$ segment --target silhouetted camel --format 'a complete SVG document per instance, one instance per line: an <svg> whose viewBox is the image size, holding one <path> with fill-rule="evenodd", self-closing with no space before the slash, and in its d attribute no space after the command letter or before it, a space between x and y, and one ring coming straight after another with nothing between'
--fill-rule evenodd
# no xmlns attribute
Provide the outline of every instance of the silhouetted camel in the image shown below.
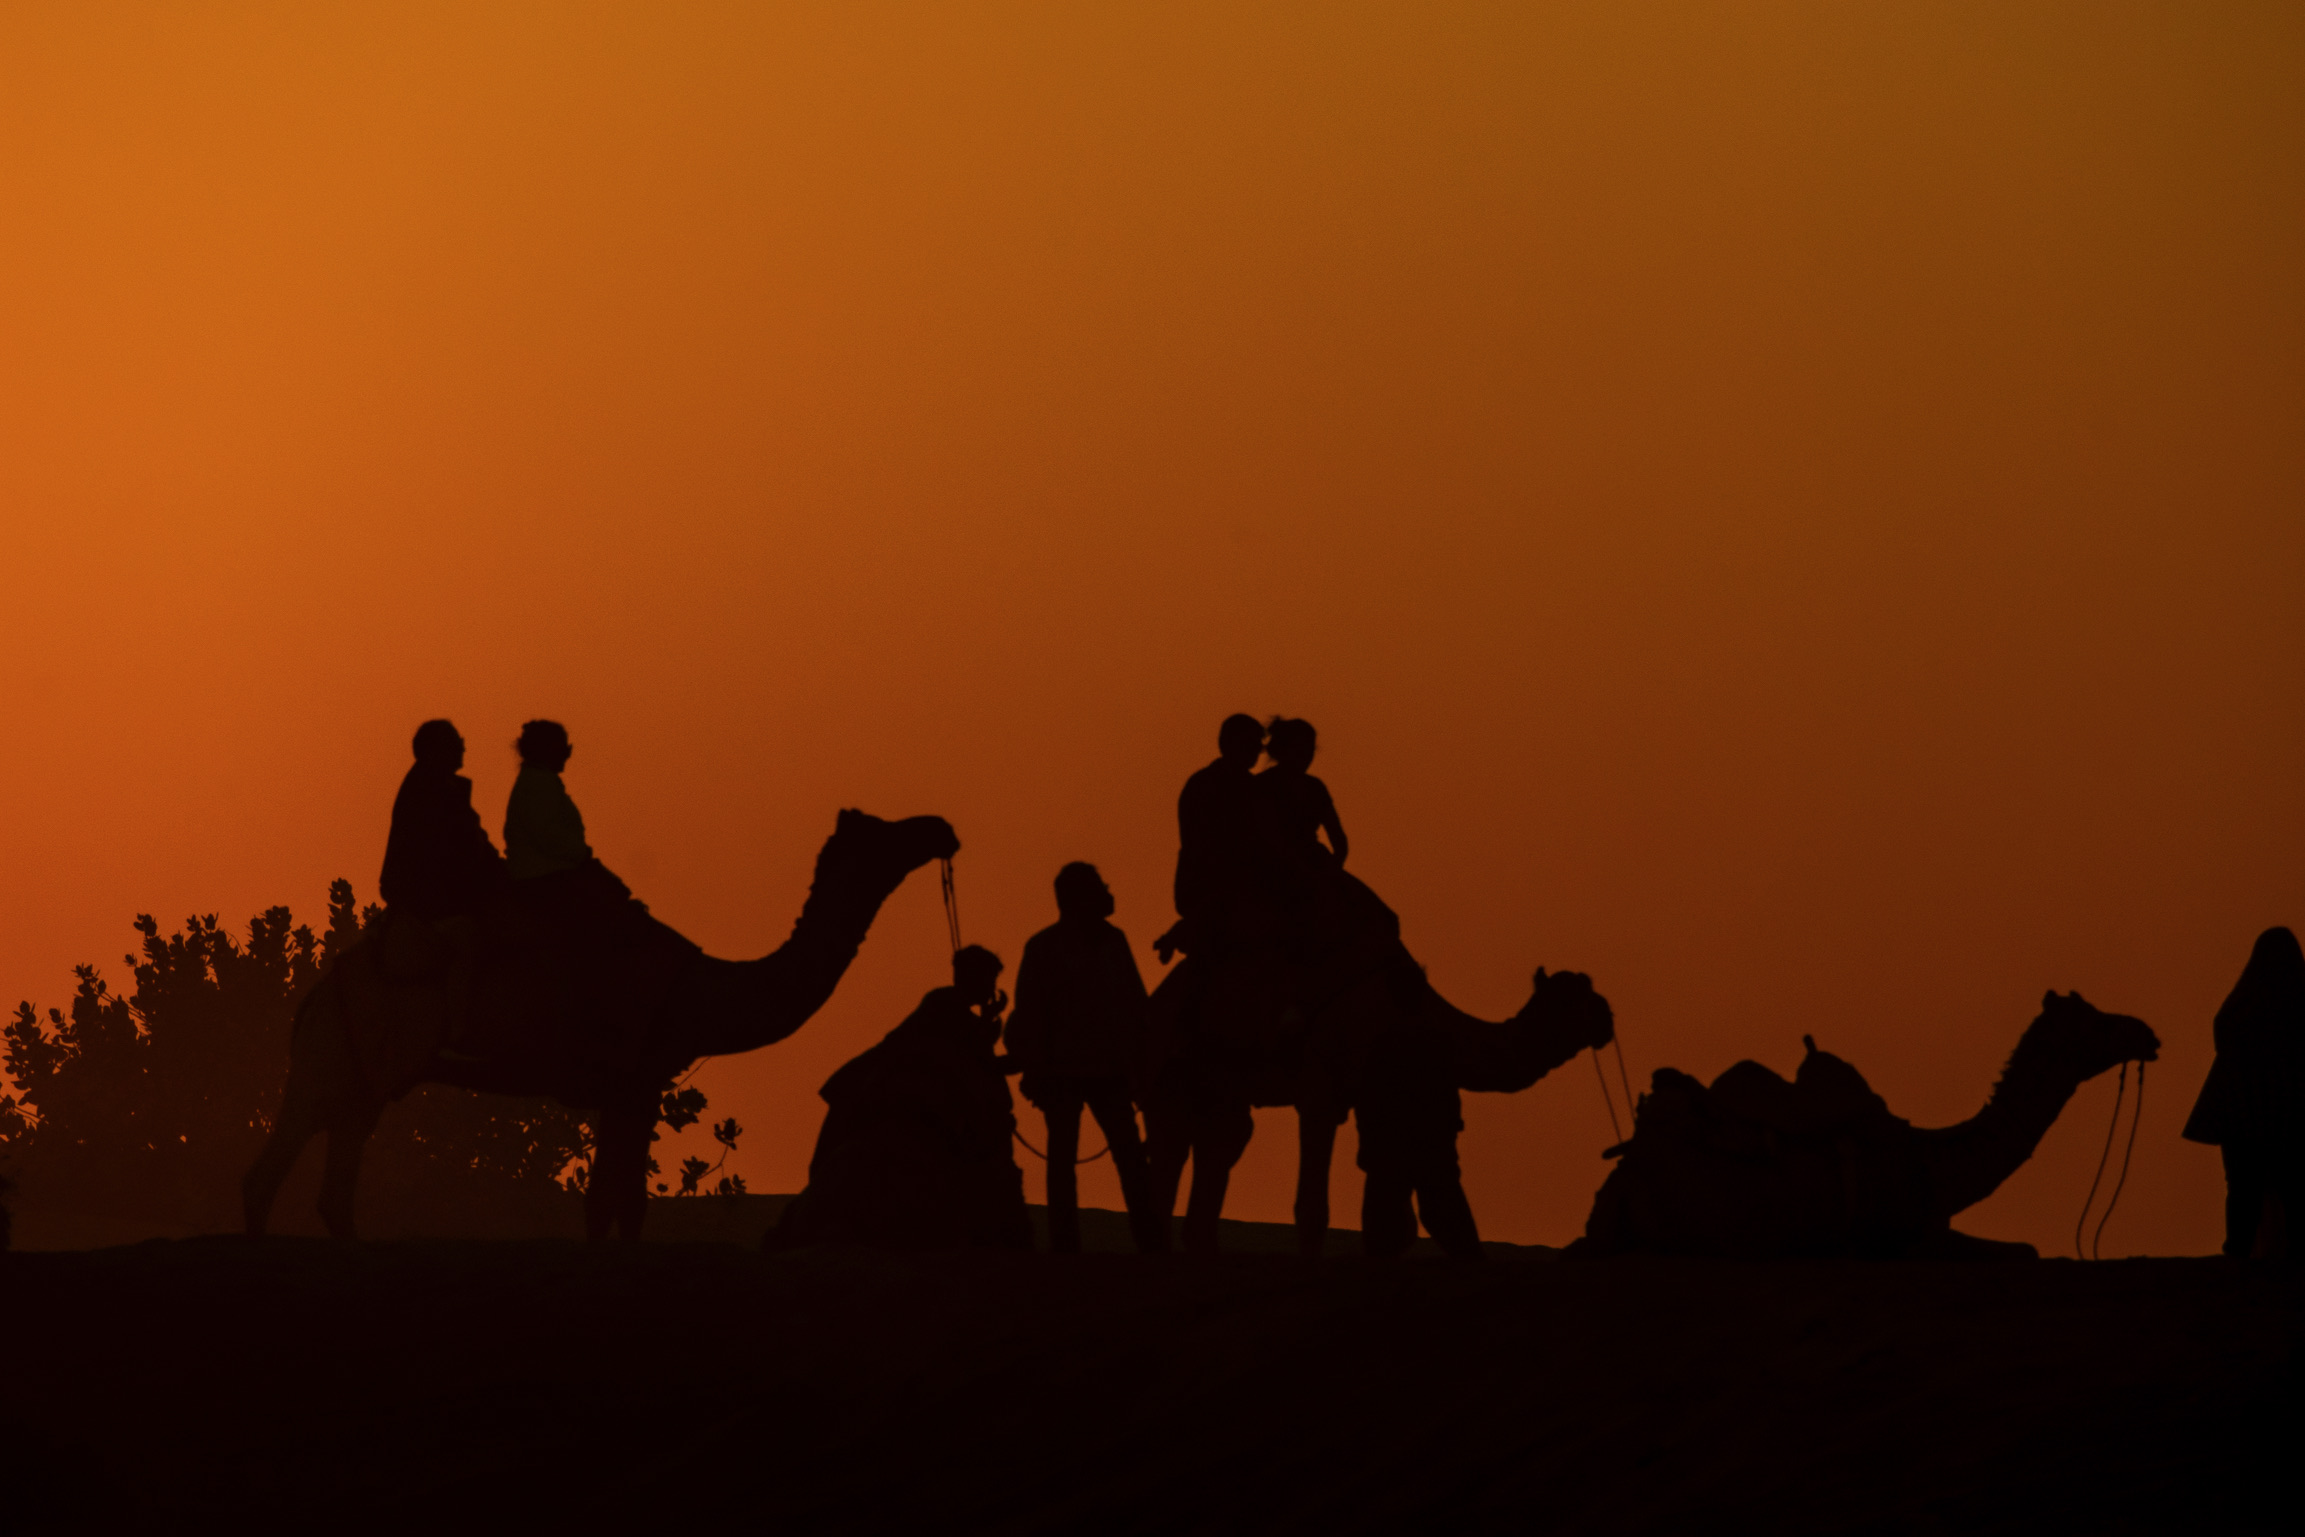
<svg viewBox="0 0 2305 1537"><path fill-rule="evenodd" d="M1832 1255L1943 1257L2032 1256L2031 1246L1978 1239L1951 1229L1951 1218L1992 1194L2027 1159L2080 1084L2122 1062L2155 1060L2158 1039L2143 1021L2098 1010L2076 994L2051 993L2015 1048L1985 1107L1966 1122L1921 1129L1893 1115L1852 1066L1813 1046L1792 1083L1753 1062L1739 1062L1708 1087L1670 1068L1658 1070L1636 1113L1634 1134L1599 1192L1577 1251L1602 1254L1641 1251L1753 1256Z"/></svg>
<svg viewBox="0 0 2305 1537"><path fill-rule="evenodd" d="M808 900L785 945L755 961L718 960L653 918L634 917L618 943L572 954L557 934L534 931L517 911L492 913L491 954L460 1003L464 1017L486 1025L472 1055L442 1054L452 1018L438 964L414 981L401 981L392 923L348 952L305 1000L294 1022L288 1083L275 1129L243 1183L247 1231L261 1235L280 1185L306 1141L326 1129L329 1149L319 1210L332 1235L350 1238L360 1155L385 1103L422 1080L499 1093L549 1096L593 1113L596 1143L586 1204L590 1236L638 1236L645 1204L647 1151L661 1091L700 1057L752 1050L789 1037L823 1005L850 964L882 903L912 871L959 848L950 824L934 816L889 822L847 809L819 855ZM427 928L405 930L410 945L441 944Z"/></svg>
<svg viewBox="0 0 2305 1537"><path fill-rule="evenodd" d="M1328 958L1312 994L1274 985L1269 954L1246 953L1228 962L1189 956L1153 993L1154 1034L1173 1058L1164 1080L1185 1100L1192 1127L1192 1181L1184 1234L1188 1251L1212 1252L1231 1170L1248 1144L1251 1106L1293 1106L1298 1112L1300 1162L1294 1214L1303 1253L1318 1255L1329 1224L1328 1183L1336 1132L1349 1113L1379 1042L1406 1030L1429 1032L1437 1050L1424 1054L1442 1063L1456 1089L1517 1093L1584 1049L1613 1040L1612 1011L1583 973L1538 971L1530 1001L1507 1021L1487 1021L1455 1008L1434 989L1398 937L1373 921ZM1155 1162L1156 1204L1174 1204L1177 1152L1164 1167Z"/></svg>

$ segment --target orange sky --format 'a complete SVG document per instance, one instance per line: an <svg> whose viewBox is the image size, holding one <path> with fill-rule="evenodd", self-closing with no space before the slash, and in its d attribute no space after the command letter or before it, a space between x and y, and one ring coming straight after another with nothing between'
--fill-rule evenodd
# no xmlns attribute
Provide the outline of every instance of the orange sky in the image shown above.
<svg viewBox="0 0 2305 1537"><path fill-rule="evenodd" d="M2207 1064L2207 1022L2262 926L2305 923L2305 14L2286 4L603 6L15 6L0 18L0 698L0 996L62 1002L75 960L118 962L134 912L317 910L335 874L369 895L415 722L454 716L493 829L525 716L565 719L594 846L671 922L722 954L779 941L839 805L954 820L967 936L1015 955L1064 859L1099 861L1140 944L1166 924L1175 791L1232 709L1311 717L1362 871L1457 1003L1507 1013L1537 963L1588 969L1615 1004L1632 1066L1712 1073L1745 1055L1789 1072L1809 1031L1920 1123L1969 1114L2049 986L2149 1019L2167 1043L2110 1252L2204 1251L2219 1236L2217 1156L2175 1136ZM894 899L835 1003L792 1042L703 1072L756 1189L798 1187L830 1070L893 1023L945 964L933 879ZM1561 1243L1581 1229L1609 1127L1580 1062L1523 1096L1471 1100L1466 1183L1490 1236ZM2088 1085L2037 1157L1965 1226L2064 1247L2104 1135L2111 1080ZM1284 1218L1294 1141L1270 1118L1236 1187L1235 1215Z"/></svg>

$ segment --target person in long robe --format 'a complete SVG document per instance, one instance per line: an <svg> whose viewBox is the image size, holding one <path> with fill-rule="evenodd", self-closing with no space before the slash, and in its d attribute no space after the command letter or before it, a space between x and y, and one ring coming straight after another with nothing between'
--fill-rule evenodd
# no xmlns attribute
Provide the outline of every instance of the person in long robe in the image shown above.
<svg viewBox="0 0 2305 1537"><path fill-rule="evenodd" d="M1126 934L1110 921L1116 903L1096 866L1076 861L1060 869L1054 884L1060 919L1028 940L1019 966L1015 1007L1005 1031L1009 1057L1023 1069L1018 1089L1044 1116L1048 1219L1052 1251L1077 1253L1080 1243L1076 1164L1083 1108L1093 1115L1110 1152L1140 1251L1166 1249L1167 1223L1152 1212L1144 1145L1139 1134L1130 1078L1142 1055L1147 992Z"/></svg>
<svg viewBox="0 0 2305 1537"><path fill-rule="evenodd" d="M2185 1139L2220 1147L2227 1182L2225 1254L2239 1258L2275 1258L2299 1252L2298 1224L2305 1219L2305 953L2291 929L2276 926L2261 933L2242 974L2213 1021L2216 1057L2182 1134Z"/></svg>
<svg viewBox="0 0 2305 1537"><path fill-rule="evenodd" d="M968 945L953 956L953 985L929 991L914 1012L878 1043L839 1069L820 1090L828 1108L810 1165L808 1186L786 1208L770 1242L776 1247L829 1242L904 1249L1033 1247L1021 1173L1011 1150L1016 1128L1006 1076L1015 1067L997 1052L1005 998L996 990L1003 963L991 951Z"/></svg>

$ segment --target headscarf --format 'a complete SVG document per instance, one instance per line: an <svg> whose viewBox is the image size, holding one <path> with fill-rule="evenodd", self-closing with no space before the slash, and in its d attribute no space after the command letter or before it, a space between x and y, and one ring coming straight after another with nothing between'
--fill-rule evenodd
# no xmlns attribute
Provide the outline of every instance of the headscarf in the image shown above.
<svg viewBox="0 0 2305 1537"><path fill-rule="evenodd" d="M2247 1145L2269 1151L2305 1139L2305 950L2288 927L2273 927L2260 934L2242 974L2214 1019L2213 1034L2217 1055L2183 1135L2189 1140L2220 1145Z"/></svg>

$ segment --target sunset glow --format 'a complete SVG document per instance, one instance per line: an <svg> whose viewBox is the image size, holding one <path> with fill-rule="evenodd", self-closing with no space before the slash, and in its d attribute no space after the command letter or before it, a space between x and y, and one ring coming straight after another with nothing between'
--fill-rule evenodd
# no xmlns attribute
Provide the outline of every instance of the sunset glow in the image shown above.
<svg viewBox="0 0 2305 1537"><path fill-rule="evenodd" d="M784 938L839 808L951 819L964 936L1011 957L1054 913L1048 882L1067 859L1100 865L1146 970L1170 912L1176 793L1232 710L1309 717L1363 875L1444 994L1489 1016L1517 1008L1537 965L1588 971L1613 1004L1631 1071L1795 1065L1810 1033L1917 1124L1969 1116L2051 987L2151 1022L2164 1044L2108 1253L2214 1253L2222 1228L2219 1156L2176 1135L2210 1061L2209 1020L2262 929L2305 914L2305 11L2279 5L526 5L16 8L0 29L0 560L9 606L0 657L0 1002L64 1003L77 961L119 968L134 914L318 912L336 875L370 899L414 725L453 717L491 830L499 829L521 720L562 719L592 847L666 920L719 955L758 955ZM748 1129L735 1168L760 1192L799 1189L822 1110L817 1087L943 978L949 946L932 871L897 893L829 1007L787 1043L705 1066L696 1083ZM1466 1187L1489 1237L1559 1245L1580 1232L1612 1133L1591 1068L1578 1061L1519 1096L1467 1096ZM2111 1076L2085 1085L2033 1160L1961 1226L2063 1253L2106 1134ZM1235 1182L1232 1215L1286 1221L1296 1148L1284 1113L1269 1112ZM1109 1162L1083 1171L1088 1204L1120 1205ZM1334 1201L1358 1223L1348 1129Z"/></svg>

